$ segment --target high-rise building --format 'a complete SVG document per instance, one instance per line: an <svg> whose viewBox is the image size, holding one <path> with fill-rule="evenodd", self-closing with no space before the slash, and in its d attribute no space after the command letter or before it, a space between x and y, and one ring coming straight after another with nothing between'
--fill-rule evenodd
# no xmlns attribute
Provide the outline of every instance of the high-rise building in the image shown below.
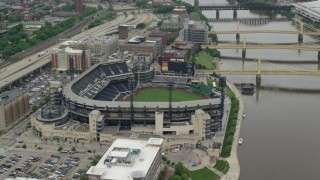
<svg viewBox="0 0 320 180"><path fill-rule="evenodd" d="M90 50L87 48L79 48L74 45L75 46L70 46L62 47L54 49L51 55L52 68L57 71L63 72L68 71L82 72L91 66Z"/></svg>
<svg viewBox="0 0 320 180"><path fill-rule="evenodd" d="M195 43L208 43L208 28L206 25L199 21L189 21L185 23L183 32L184 36L184 41L189 41Z"/></svg>
<svg viewBox="0 0 320 180"><path fill-rule="evenodd" d="M7 91L0 94L0 131L5 130L11 127L17 122L22 119L27 115L30 113L29 100L29 99L28 95L21 93L17 90L10 90L12 91Z"/></svg>
<svg viewBox="0 0 320 180"><path fill-rule="evenodd" d="M89 36L79 42L80 46L90 49L90 53L92 57L107 57L116 52L118 48L118 37L116 36L103 36L97 37Z"/></svg>
<svg viewBox="0 0 320 180"><path fill-rule="evenodd" d="M75 9L78 14L81 14L83 10L83 0L75 0Z"/></svg>
<svg viewBox="0 0 320 180"><path fill-rule="evenodd" d="M129 30L129 26L127 25L121 25L118 27L119 33L119 39L127 39L128 38Z"/></svg>
<svg viewBox="0 0 320 180"><path fill-rule="evenodd" d="M126 51L134 55L138 54L142 54L150 56L152 60L157 60L160 55L161 45L161 39L155 40L155 38L151 39L147 39L143 36L135 36L128 40L120 40L119 43L119 48L121 52L125 52Z"/></svg>

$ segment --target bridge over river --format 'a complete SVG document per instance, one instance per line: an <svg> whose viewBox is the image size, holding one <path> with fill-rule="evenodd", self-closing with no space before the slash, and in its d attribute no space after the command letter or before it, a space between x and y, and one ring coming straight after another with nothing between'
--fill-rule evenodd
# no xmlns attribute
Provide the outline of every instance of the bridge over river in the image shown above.
<svg viewBox="0 0 320 180"><path fill-rule="evenodd" d="M295 50L314 51L318 51L320 56L320 45L318 44L256 44L258 43L250 44L246 43L242 44L236 43L217 43L219 44L202 45L200 46L204 49L208 48L211 49L240 49L244 50L249 49L282 49Z"/></svg>
<svg viewBox="0 0 320 180"><path fill-rule="evenodd" d="M292 10L290 9L294 7L291 5L271 5L267 6L255 5L198 5L199 9L202 10L258 10L265 11L278 10L282 10L287 11Z"/></svg>
<svg viewBox="0 0 320 180"><path fill-rule="evenodd" d="M263 34L261 33L270 34L301 34L305 35L320 36L320 32L303 32L292 30L277 30L264 29L260 30L233 30L217 31L213 31L208 34Z"/></svg>
<svg viewBox="0 0 320 180"><path fill-rule="evenodd" d="M307 69L261 69L261 59L258 59L257 64L257 68L255 69L244 69L244 67L241 68L243 69L227 69L207 70L198 70L196 71L196 75L200 76L205 75L211 75L215 74L224 75L252 75L256 76L256 85L260 87L261 83L261 76L264 75L269 75L288 76L320 76L320 63L318 64L318 68L317 70Z"/></svg>

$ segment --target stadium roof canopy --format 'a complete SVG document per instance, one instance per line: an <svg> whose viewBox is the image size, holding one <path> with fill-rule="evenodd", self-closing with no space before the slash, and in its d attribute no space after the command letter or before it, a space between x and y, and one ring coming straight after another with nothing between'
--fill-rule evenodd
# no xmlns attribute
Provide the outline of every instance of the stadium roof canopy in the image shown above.
<svg viewBox="0 0 320 180"><path fill-rule="evenodd" d="M295 7L296 13L300 15L310 19L311 20L316 22L320 22L320 0L316 1L308 2L298 3L294 3L293 6Z"/></svg>

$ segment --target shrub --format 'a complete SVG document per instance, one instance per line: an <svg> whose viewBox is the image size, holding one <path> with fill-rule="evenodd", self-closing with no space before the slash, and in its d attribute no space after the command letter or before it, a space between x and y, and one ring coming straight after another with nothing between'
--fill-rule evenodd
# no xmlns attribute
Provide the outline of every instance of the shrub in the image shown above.
<svg viewBox="0 0 320 180"><path fill-rule="evenodd" d="M214 168L224 173L228 173L226 172L228 171L230 167L229 168L229 163L225 160L218 160L215 165Z"/></svg>

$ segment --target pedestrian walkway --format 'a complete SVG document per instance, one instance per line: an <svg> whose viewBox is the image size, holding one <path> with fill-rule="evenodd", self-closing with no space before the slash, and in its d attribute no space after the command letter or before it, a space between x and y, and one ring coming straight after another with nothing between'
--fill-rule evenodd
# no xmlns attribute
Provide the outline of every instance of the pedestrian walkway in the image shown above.
<svg viewBox="0 0 320 180"><path fill-rule="evenodd" d="M220 177L223 177L224 175L225 174L220 171L212 167L208 166L207 167L207 168L214 172L214 173Z"/></svg>
<svg viewBox="0 0 320 180"><path fill-rule="evenodd" d="M230 157L224 159L228 161L230 167L228 173L223 176L222 176L221 180L238 180L240 176L240 166L237 153L238 144L238 140L240 135L240 130L243 117L242 116L244 109L243 101L241 95L236 87L232 84L228 82L228 84L229 88L233 91L236 97L238 98L239 102L238 120L235 133Z"/></svg>

